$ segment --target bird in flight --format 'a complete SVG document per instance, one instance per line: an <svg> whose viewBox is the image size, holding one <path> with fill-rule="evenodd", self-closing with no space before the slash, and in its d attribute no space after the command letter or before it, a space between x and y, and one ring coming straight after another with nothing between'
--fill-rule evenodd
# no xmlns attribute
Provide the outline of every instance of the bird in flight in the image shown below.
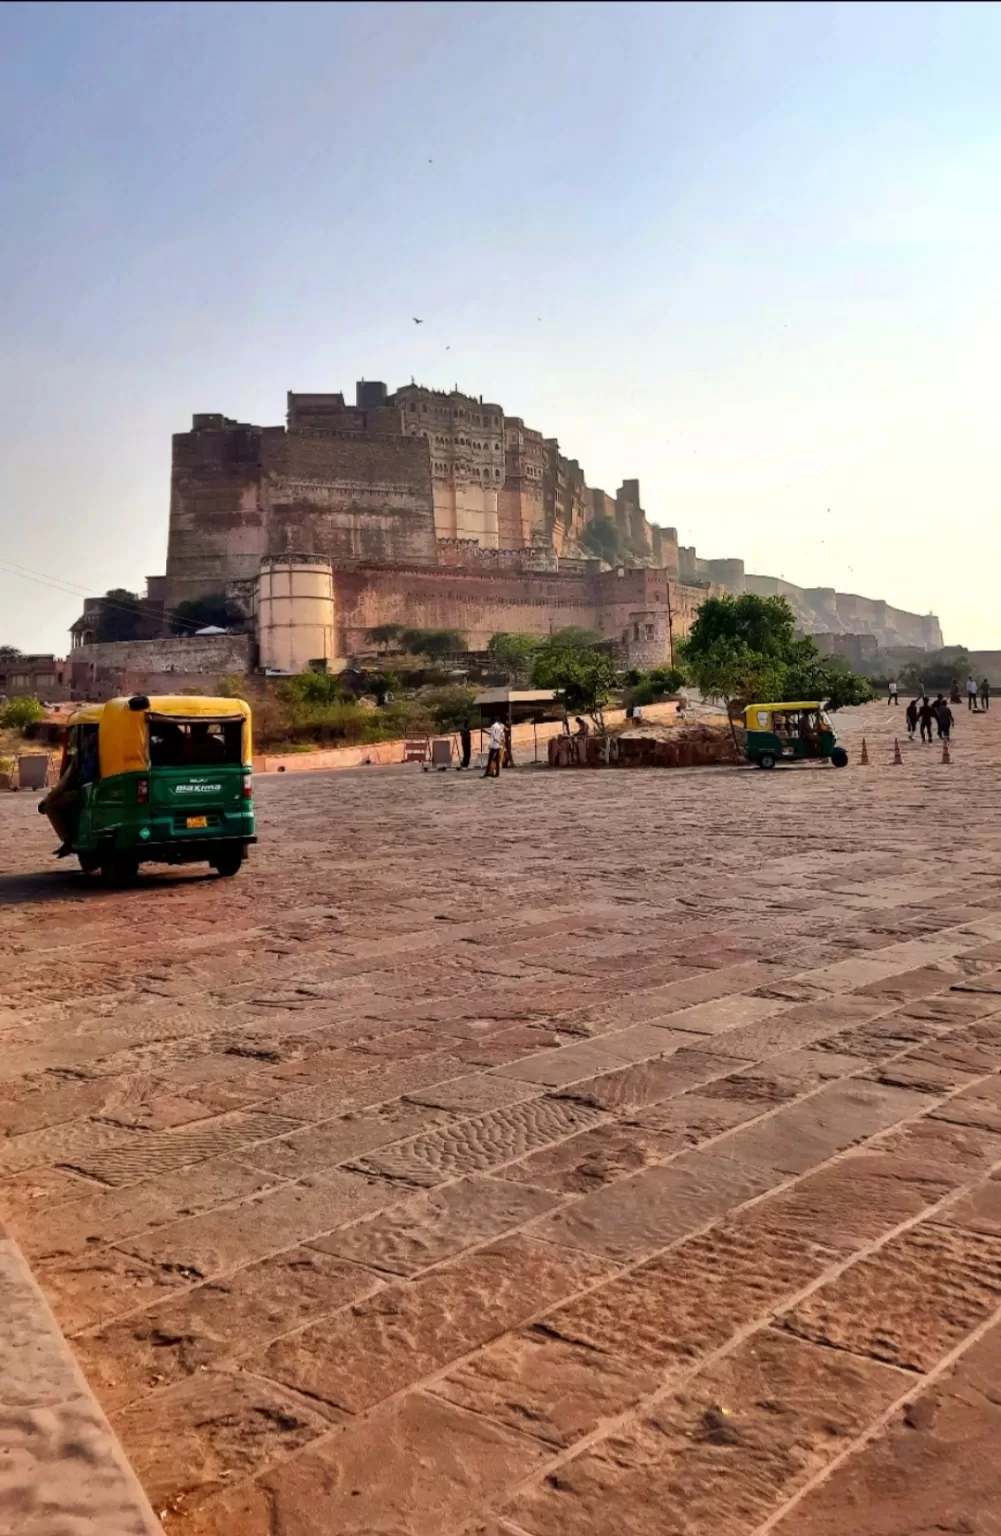
<svg viewBox="0 0 1001 1536"><path fill-rule="evenodd" d="M415 325L419 325L423 323L422 319L417 317L413 317L413 322Z"/></svg>

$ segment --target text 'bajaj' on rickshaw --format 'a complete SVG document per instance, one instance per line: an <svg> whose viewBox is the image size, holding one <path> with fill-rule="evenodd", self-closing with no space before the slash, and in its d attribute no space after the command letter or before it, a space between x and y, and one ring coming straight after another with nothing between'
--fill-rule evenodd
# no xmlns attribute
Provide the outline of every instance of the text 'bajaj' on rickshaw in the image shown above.
<svg viewBox="0 0 1001 1536"><path fill-rule="evenodd" d="M780 703L755 703L746 707L744 714L746 733L746 759L764 769L772 768L778 763L812 760L828 760L837 768L848 764L848 753L838 744L833 724L822 701L799 701Z"/></svg>
<svg viewBox="0 0 1001 1536"><path fill-rule="evenodd" d="M85 872L99 871L110 884L133 879L141 862L186 863L205 861L223 877L238 873L248 844L256 841L252 792L251 711L245 701L228 698L138 695L80 708L69 717L61 778L40 806L63 841L57 855L76 854Z"/></svg>

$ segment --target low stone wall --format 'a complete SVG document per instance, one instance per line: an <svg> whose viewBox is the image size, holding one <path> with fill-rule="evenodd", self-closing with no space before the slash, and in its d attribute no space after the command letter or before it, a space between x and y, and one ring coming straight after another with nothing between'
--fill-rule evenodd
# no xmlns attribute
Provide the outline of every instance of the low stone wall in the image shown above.
<svg viewBox="0 0 1001 1536"><path fill-rule="evenodd" d="M314 752L283 754L263 754L254 758L255 772L285 772L326 771L370 765L402 764L404 760L405 741L399 740L369 745L361 745ZM533 761L536 742L539 746L539 761L546 761L547 744L553 739L565 735L562 722L552 721L533 726L530 722L512 727L512 749L516 764ZM643 718L653 723L667 723L676 719L676 706L674 702L644 707ZM622 723L626 720L625 710L612 710L605 713L606 724L611 727ZM485 750L485 732L474 732L473 740L474 752ZM458 736L454 735L453 740L458 748Z"/></svg>

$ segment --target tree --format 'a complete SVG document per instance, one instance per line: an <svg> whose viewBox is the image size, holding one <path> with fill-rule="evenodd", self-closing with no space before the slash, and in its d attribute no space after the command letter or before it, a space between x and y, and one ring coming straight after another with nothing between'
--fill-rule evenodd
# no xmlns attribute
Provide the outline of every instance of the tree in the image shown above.
<svg viewBox="0 0 1001 1536"><path fill-rule="evenodd" d="M595 647L603 643L603 638L598 632L579 626L569 626L553 632L549 638L549 643L567 647L585 649Z"/></svg>
<svg viewBox="0 0 1001 1536"><path fill-rule="evenodd" d="M387 623L370 628L366 632L366 636L369 641L386 651L391 647L396 648L405 632L404 626L393 623Z"/></svg>
<svg viewBox="0 0 1001 1536"><path fill-rule="evenodd" d="M565 630L554 635L538 649L532 671L532 684L539 689L553 689L561 694L567 713L591 714L600 730L605 728L602 713L615 681L615 669L611 658L607 652L596 647L595 639L586 631ZM578 637L582 634L589 637L583 644Z"/></svg>
<svg viewBox="0 0 1001 1536"><path fill-rule="evenodd" d="M802 700L825 699L832 710L868 702L874 697L870 680L852 672L844 658L836 655L821 656L811 638L807 637L797 645L797 654L791 655L777 700Z"/></svg>
<svg viewBox="0 0 1001 1536"><path fill-rule="evenodd" d="M126 589L108 590L100 604L95 626L95 640L99 643L126 641L135 639L143 609L142 601L139 595Z"/></svg>
<svg viewBox="0 0 1001 1536"><path fill-rule="evenodd" d="M433 658L466 651L468 647L464 636L460 631L453 629L426 630L409 629L403 631L400 636L400 641L408 651Z"/></svg>
<svg viewBox="0 0 1001 1536"><path fill-rule="evenodd" d="M0 645L0 662L8 662L16 660L21 657L23 653L17 647L10 645Z"/></svg>
<svg viewBox="0 0 1001 1536"><path fill-rule="evenodd" d="M493 661L499 669L507 674L509 681L520 681L529 675L532 663L541 643L537 638L526 634L500 632L493 635L488 643L488 650Z"/></svg>
<svg viewBox="0 0 1001 1536"><path fill-rule="evenodd" d="M27 725L31 725L45 718L45 709L39 700L31 696L18 696L7 701L0 709L0 726L8 730L23 731Z"/></svg>
<svg viewBox="0 0 1001 1536"><path fill-rule="evenodd" d="M225 629L243 620L243 614L227 597L225 593L220 592L202 597L180 601L171 613L171 629L174 634L191 634L199 629L213 626Z"/></svg>
<svg viewBox="0 0 1001 1536"><path fill-rule="evenodd" d="M610 565L622 563L629 555L628 547L613 519L604 514L600 514L588 523L579 537L581 547Z"/></svg>
<svg viewBox="0 0 1001 1536"><path fill-rule="evenodd" d="M968 652L964 649L946 652L941 650L929 653L920 660L906 664L900 675L900 681L905 688L920 693L930 690L944 691L950 688L953 680L963 681L971 675L972 663Z"/></svg>
<svg viewBox="0 0 1001 1536"><path fill-rule="evenodd" d="M398 693L401 687L400 679L396 673L388 669L369 673L366 680L367 688L375 696L377 704L381 707L385 705L388 696Z"/></svg>
<svg viewBox="0 0 1001 1536"><path fill-rule="evenodd" d="M794 614L785 600L748 594L705 599L680 650L683 665L703 694L724 699L733 729L731 705L737 698L774 702L826 698L833 708L866 701L873 696L869 682L850 671L841 658L821 657L811 637L796 637Z"/></svg>

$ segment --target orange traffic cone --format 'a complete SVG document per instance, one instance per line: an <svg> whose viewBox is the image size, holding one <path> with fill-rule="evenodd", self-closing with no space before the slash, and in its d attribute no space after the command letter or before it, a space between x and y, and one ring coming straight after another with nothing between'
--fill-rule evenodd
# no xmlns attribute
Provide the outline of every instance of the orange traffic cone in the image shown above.
<svg viewBox="0 0 1001 1536"><path fill-rule="evenodd" d="M900 748L899 739L895 737L894 750L893 765L901 765L903 761Z"/></svg>
<svg viewBox="0 0 1001 1536"><path fill-rule="evenodd" d="M869 765L869 758L865 736L863 738L860 759L860 765Z"/></svg>
<svg viewBox="0 0 1001 1536"><path fill-rule="evenodd" d="M945 765L951 765L951 758L949 748L949 742L947 737L943 737L942 762Z"/></svg>

